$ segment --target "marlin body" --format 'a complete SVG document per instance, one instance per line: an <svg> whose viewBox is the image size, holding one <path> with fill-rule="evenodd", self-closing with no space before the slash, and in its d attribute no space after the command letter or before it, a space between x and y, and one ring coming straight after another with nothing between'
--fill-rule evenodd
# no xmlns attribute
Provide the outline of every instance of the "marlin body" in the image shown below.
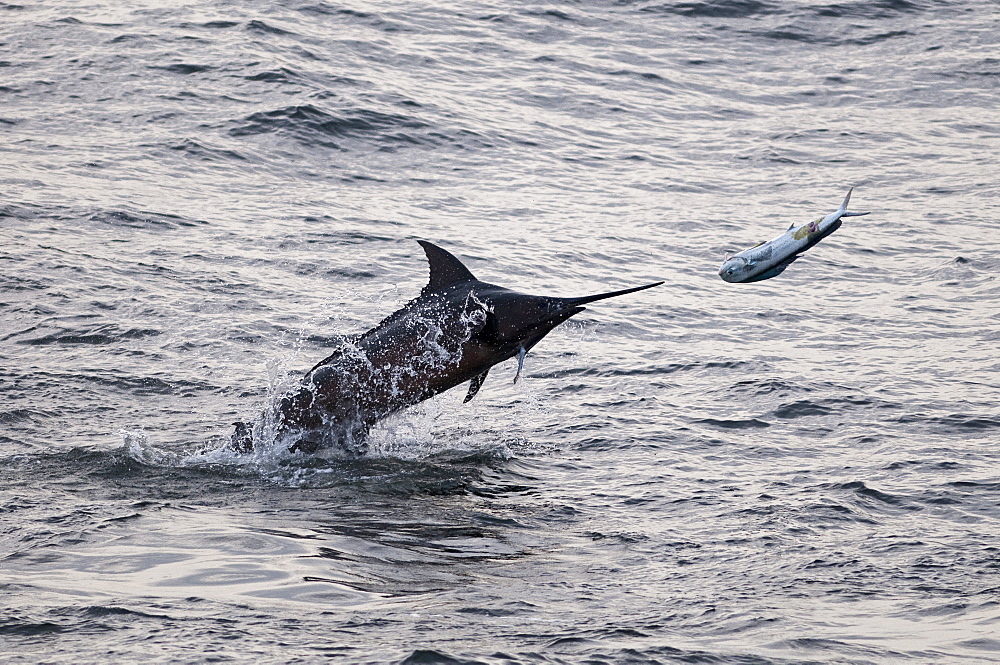
<svg viewBox="0 0 1000 665"><path fill-rule="evenodd" d="M337 445L357 456L365 453L367 432L378 420L469 381L466 403L477 394L493 365L518 356L518 379L525 354L560 323L585 310L584 304L650 288L662 282L592 296L565 298L526 295L478 280L455 256L430 242L420 241L430 264L430 280L417 297L361 336L345 339L333 353L310 370L297 387L282 397L271 413L267 413L255 424L237 423L229 447L238 452L250 452L265 435L268 421L274 436L290 444L289 450L310 452Z"/></svg>
<svg viewBox="0 0 1000 665"><path fill-rule="evenodd" d="M853 188L847 194L841 206L834 212L808 223L797 226L792 224L785 233L770 241L758 244L735 255L727 257L720 268L719 275L723 280L733 283L748 283L761 281L775 277L780 274L803 253L840 228L844 217L869 215L869 212L846 212Z"/></svg>

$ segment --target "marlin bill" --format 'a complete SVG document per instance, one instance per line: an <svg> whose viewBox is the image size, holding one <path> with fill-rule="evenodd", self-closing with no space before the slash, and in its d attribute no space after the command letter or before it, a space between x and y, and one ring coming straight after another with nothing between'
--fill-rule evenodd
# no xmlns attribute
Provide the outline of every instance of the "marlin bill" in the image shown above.
<svg viewBox="0 0 1000 665"><path fill-rule="evenodd" d="M869 215L869 212L847 212L853 188L850 189L840 207L836 211L816 220L797 226L793 223L783 234L767 242L763 242L726 258L719 270L720 277L728 283L748 283L762 281L778 276L803 253L840 228L844 217Z"/></svg>

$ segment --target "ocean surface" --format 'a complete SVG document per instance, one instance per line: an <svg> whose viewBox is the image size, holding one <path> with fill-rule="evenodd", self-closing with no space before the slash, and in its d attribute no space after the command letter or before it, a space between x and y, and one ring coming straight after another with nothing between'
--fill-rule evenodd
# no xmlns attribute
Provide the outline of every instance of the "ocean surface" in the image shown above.
<svg viewBox="0 0 1000 665"><path fill-rule="evenodd" d="M603 0L568 2L229 0L24 2L0 3L0 656L3 663L743 663L998 663L1000 656L1000 4L983 0ZM420 238L460 256L478 278L529 293L575 296L666 280L662 287L594 304L535 346L516 385L516 361L498 365L472 403L461 386L378 425L364 457L293 454L276 445L242 457L222 449L234 421L259 415L343 336L363 332L416 295L428 278ZM774 280L728 285L716 273L725 256L835 210L851 186L854 217Z"/></svg>

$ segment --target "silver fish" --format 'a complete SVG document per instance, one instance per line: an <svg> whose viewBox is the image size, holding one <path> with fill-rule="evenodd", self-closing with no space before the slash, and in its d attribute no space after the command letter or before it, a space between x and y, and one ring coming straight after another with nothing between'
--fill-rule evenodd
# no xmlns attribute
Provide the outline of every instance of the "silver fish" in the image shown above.
<svg viewBox="0 0 1000 665"><path fill-rule="evenodd" d="M868 215L870 212L847 212L853 188L850 189L840 207L836 211L816 220L797 226L792 224L786 232L770 241L762 243L726 258L719 270L719 275L724 281L734 283L748 283L762 281L779 275L804 252L840 228L844 217Z"/></svg>

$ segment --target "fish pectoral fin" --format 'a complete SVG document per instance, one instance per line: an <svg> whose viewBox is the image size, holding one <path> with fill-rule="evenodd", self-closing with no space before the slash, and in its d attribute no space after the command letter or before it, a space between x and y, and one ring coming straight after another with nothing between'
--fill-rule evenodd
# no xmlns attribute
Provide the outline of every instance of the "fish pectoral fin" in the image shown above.
<svg viewBox="0 0 1000 665"><path fill-rule="evenodd" d="M523 345L519 347L518 362L518 366L517 371L513 380L513 383L516 384L522 372L524 359L527 353L527 349Z"/></svg>
<svg viewBox="0 0 1000 665"><path fill-rule="evenodd" d="M778 276L792 263L798 259L800 255L796 254L789 257L780 262L770 269L744 282L745 283L749 283L763 281Z"/></svg>
<svg viewBox="0 0 1000 665"><path fill-rule="evenodd" d="M484 383L489 372L489 369L476 376L470 381L469 389L467 394L462 403L467 403L474 398Z"/></svg>

